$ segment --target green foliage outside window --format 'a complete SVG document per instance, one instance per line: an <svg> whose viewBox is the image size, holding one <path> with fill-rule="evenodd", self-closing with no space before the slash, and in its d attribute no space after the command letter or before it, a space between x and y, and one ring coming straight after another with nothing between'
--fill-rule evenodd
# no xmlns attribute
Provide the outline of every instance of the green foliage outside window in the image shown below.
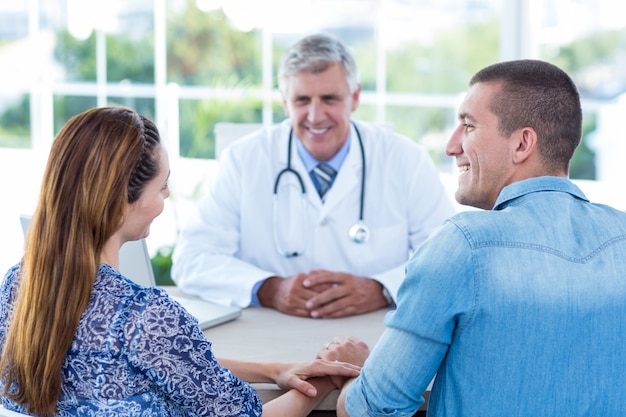
<svg viewBox="0 0 626 417"><path fill-rule="evenodd" d="M586 114L583 116L582 139L574 154L570 163L570 177L578 179L587 179L592 180L596 178L595 153L588 147L587 142L588 135L594 132L597 126L596 121L597 118L595 114Z"/></svg>
<svg viewBox="0 0 626 417"><path fill-rule="evenodd" d="M474 73L484 66L497 62L499 49L499 21L490 21L485 23L469 24L443 32L429 45L416 44L412 43L393 49L388 53L387 62L387 90L394 92L431 93L437 94L461 93L467 90L469 80Z"/></svg>
<svg viewBox="0 0 626 417"><path fill-rule="evenodd" d="M243 32L233 29L222 11L203 12L190 0L185 8L167 11L167 81L186 86L212 87L227 91L235 88L244 92L237 98L208 97L201 99L181 99L180 104L180 149L183 156L198 158L214 158L214 142L213 129L216 122L261 122L262 103L253 93L261 87L261 37L258 31ZM500 28L497 19L455 27L436 33L431 44L400 44L388 51L386 87L389 92L452 94L465 92L470 75L481 67L497 60ZM154 36L149 30L139 36L129 37L124 34L106 34L108 81L149 85L154 83ZM581 38L556 51L544 50L545 58L563 67L583 86L587 74L595 68L617 60L626 31L609 30ZM420 142L427 141L428 146L438 146L433 137L445 137L447 130L456 123L453 109L391 105L386 108L386 121L402 133ZM66 81L96 81L96 38L94 33L85 40L74 39L65 29L57 33L55 57L64 70ZM0 146L25 147L30 146L30 105L27 97L0 113ZM353 46L360 68L364 90L374 91L376 87L376 56L372 37L364 37ZM96 105L95 97L54 96L54 127L56 131L74 114ZM572 176L578 178L594 178L593 153L583 141L572 163ZM149 117L155 117L154 99L111 97L109 102L131 106ZM289 36L277 37L273 47L274 83L276 66ZM354 116L373 121L377 115L373 106L362 104ZM281 103L278 99L274 104L274 122L284 119ZM595 121L586 115L585 133L592 131Z"/></svg>
<svg viewBox="0 0 626 417"><path fill-rule="evenodd" d="M261 67L261 45L258 31L242 32L233 29L222 11L203 12L198 9L195 1L188 1L184 12L169 11L167 21L167 53L168 81L184 85L209 86L234 86L240 83L253 86L260 86L262 74Z"/></svg>
<svg viewBox="0 0 626 417"><path fill-rule="evenodd" d="M217 122L248 123L257 123L261 121L262 104L258 99L242 97L238 99L228 100L210 99L198 101L194 100L180 100L180 154L185 157L210 159L215 157L215 144L214 127Z"/></svg>
<svg viewBox="0 0 626 417"><path fill-rule="evenodd" d="M75 39L67 30L61 30L56 33L57 40L54 52L54 56L57 61L63 68L66 81L96 81L96 36L92 33L90 37L84 40Z"/></svg>
<svg viewBox="0 0 626 417"><path fill-rule="evenodd" d="M31 147L30 120L30 97L26 95L22 98L17 100L15 105L7 108L5 112L0 115L0 147L23 148L27 148Z"/></svg>

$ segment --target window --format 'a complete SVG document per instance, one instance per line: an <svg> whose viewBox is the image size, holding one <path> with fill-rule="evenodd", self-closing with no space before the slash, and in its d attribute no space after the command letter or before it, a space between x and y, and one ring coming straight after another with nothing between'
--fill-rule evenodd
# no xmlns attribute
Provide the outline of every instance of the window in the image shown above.
<svg viewBox="0 0 626 417"><path fill-rule="evenodd" d="M472 74L484 66L503 59L540 58L555 63L570 73L580 87L585 115L584 137L572 163L571 177L619 182L626 142L621 139L618 124L626 110L626 32L620 2L609 0L310 0L116 0L97 2L80 0L35 0L27 1L0 1L0 61L11 64L0 67L0 160L3 177L19 177L13 195L33 191L26 200L32 204L38 189L32 176L41 175L41 160L33 169L28 152L44 156L57 131L71 116L90 107L114 104L130 106L157 122L175 167L178 157L200 163L215 159L214 126L216 122L275 123L285 118L275 75L283 50L306 33L321 31L340 37L353 51L358 62L363 90L355 117L388 124L427 147L442 172L450 172L452 163L442 150L456 121L456 108ZM172 176L183 183L182 170Z"/></svg>

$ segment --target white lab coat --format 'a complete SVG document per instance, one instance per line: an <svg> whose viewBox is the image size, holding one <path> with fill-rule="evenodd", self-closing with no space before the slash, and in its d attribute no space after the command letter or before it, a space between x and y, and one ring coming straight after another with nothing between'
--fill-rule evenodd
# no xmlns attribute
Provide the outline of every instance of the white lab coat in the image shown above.
<svg viewBox="0 0 626 417"><path fill-rule="evenodd" d="M291 167L300 174L307 193L303 195L294 174L285 174L281 178L278 194L278 214L274 215L273 192L277 174L287 166L287 149L290 121L286 120L279 125L263 129L237 141L224 151L221 158L218 176L210 193L198 203L197 211L183 228L173 254L172 278L183 291L222 303L244 307L249 306L254 285L271 276L285 277L315 269L327 269L376 279L386 287L394 299L404 276L406 262L411 253L447 218L455 212L440 180L439 175L426 150L410 140L383 127L356 121L364 145L366 164L364 207L364 222L370 229L369 241L359 244L349 238L349 230L359 219L362 164L358 139L352 126L350 149L331 188L322 203L293 143L291 150ZM302 256L287 258L279 253L275 244L275 231L280 246L289 251L298 251L307 243Z"/></svg>

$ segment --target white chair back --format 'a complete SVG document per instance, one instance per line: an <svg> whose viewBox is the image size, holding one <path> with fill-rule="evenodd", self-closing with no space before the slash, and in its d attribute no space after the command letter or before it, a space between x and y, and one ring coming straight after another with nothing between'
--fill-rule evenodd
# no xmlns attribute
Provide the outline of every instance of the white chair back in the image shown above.
<svg viewBox="0 0 626 417"><path fill-rule="evenodd" d="M263 124L259 123L237 123L217 122L214 128L216 146L215 149L215 159L219 160L222 152L235 141L250 133L251 133L263 127Z"/></svg>

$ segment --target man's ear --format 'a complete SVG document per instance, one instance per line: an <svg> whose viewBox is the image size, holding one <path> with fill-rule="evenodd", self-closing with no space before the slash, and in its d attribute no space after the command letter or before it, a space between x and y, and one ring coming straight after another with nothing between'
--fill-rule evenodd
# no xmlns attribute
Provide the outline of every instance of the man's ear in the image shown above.
<svg viewBox="0 0 626 417"><path fill-rule="evenodd" d="M537 151L537 135L535 129L528 127L526 127L519 130L512 135L515 142L516 147L513 151L513 162L518 164L524 162Z"/></svg>
<svg viewBox="0 0 626 417"><path fill-rule="evenodd" d="M283 96L282 102L285 115L288 118L290 118L289 110L286 99Z"/></svg>
<svg viewBox="0 0 626 417"><path fill-rule="evenodd" d="M353 93L352 94L352 103L351 112L353 112L358 108L360 97L361 88L361 84L359 83L358 82L357 87Z"/></svg>

